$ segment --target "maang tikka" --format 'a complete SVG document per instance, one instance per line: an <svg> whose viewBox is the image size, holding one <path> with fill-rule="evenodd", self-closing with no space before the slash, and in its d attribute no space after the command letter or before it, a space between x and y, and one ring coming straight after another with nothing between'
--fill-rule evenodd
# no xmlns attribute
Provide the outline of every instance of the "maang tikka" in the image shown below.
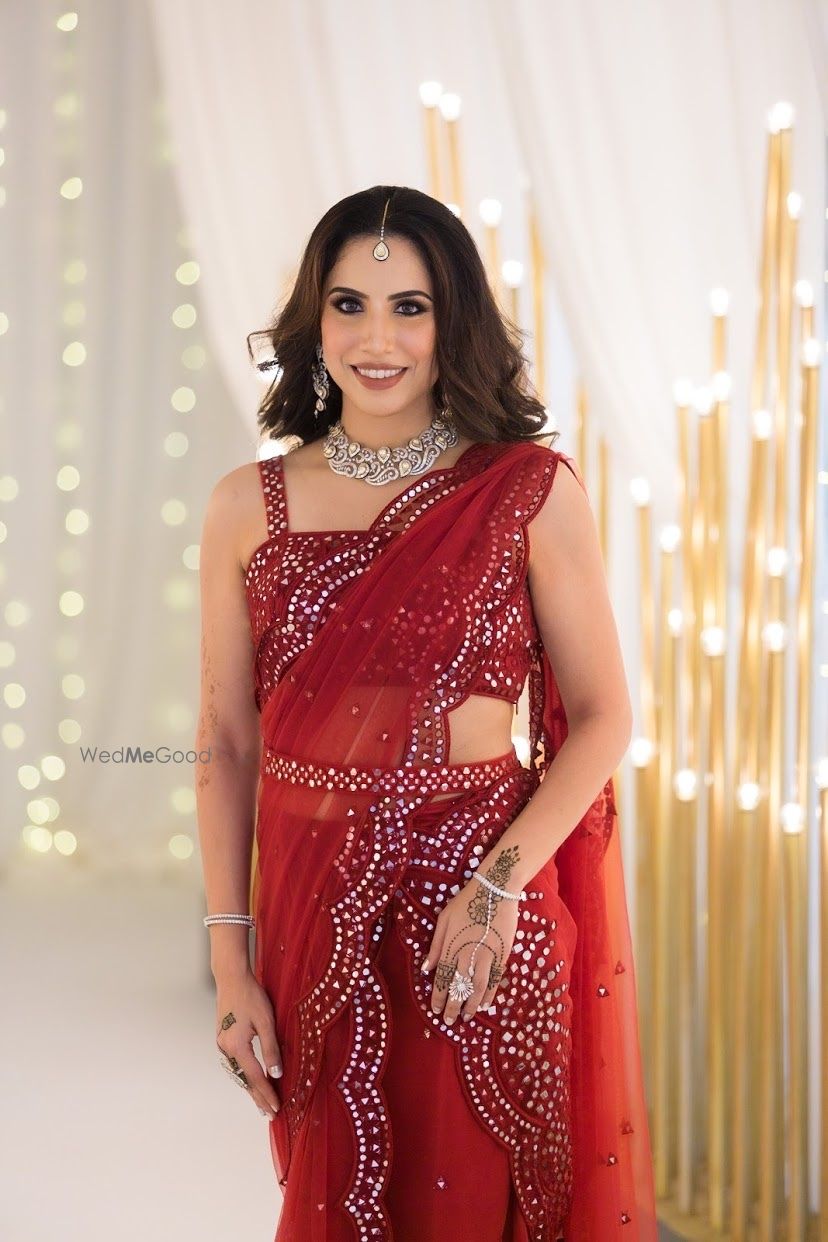
<svg viewBox="0 0 828 1242"><path fill-rule="evenodd" d="M389 196L386 202L381 225L380 239L375 246L372 253L374 258L380 261L386 260L389 256L389 250L384 238L384 233L385 221L389 204L391 200Z"/></svg>

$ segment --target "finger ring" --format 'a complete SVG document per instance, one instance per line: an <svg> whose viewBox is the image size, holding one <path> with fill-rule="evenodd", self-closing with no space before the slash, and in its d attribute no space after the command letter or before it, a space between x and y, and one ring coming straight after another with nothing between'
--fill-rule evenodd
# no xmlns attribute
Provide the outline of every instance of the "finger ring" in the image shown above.
<svg viewBox="0 0 828 1242"><path fill-rule="evenodd" d="M462 1002L466 1000L472 994L474 986L471 977L463 974L457 969L452 979L449 989L449 996L451 1000Z"/></svg>
<svg viewBox="0 0 828 1242"><path fill-rule="evenodd" d="M245 1089L249 1089L249 1084L245 1074L235 1057L228 1057L222 1054L220 1061L222 1066L240 1086Z"/></svg>

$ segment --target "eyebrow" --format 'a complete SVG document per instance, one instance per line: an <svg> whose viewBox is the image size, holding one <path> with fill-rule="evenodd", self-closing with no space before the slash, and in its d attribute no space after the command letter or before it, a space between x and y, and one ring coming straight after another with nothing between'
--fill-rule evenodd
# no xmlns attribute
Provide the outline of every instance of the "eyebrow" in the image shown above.
<svg viewBox="0 0 828 1242"><path fill-rule="evenodd" d="M412 289L388 295L388 300L394 300L414 295L422 296L433 302L433 300L428 294L421 290ZM335 293L344 293L364 298L369 295L348 287L336 286L329 291L329 296Z"/></svg>

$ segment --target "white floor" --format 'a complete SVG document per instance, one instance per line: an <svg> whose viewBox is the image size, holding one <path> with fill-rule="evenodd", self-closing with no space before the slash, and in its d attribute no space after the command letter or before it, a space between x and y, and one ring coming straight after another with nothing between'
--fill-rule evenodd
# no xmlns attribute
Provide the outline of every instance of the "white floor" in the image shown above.
<svg viewBox="0 0 828 1242"><path fill-rule="evenodd" d="M273 1242L281 1197L271 1161L265 1119L220 1067L215 1046L215 1012L200 899L177 883L146 879L103 879L80 875L63 859L41 858L7 876L0 887L3 1016L0 1032L2 1115L0 1146L0 1237L5 1242L246 1242Z"/></svg>

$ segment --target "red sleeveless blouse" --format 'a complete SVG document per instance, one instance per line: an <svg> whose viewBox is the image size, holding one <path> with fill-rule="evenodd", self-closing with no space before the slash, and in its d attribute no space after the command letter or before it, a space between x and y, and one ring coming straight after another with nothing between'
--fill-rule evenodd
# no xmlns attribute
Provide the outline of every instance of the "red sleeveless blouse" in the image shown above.
<svg viewBox="0 0 828 1242"><path fill-rule="evenodd" d="M450 467L433 469L417 478L386 505L367 529L330 531L292 531L289 524L282 455L258 461L267 517L268 538L255 550L244 577L256 654L254 671L256 701L260 712L290 662L306 647L336 606L337 590L365 570L376 554L401 528L416 520L437 498L480 468L482 458L504 446L475 442ZM538 445L540 451L517 472L513 484L516 520L513 529L503 529L499 551L504 571L490 582L490 606L483 614L475 652L475 669L467 693L493 696L517 705L533 661L537 661L540 643L527 581L528 553L527 526L545 498L552 481L556 456ZM304 593L298 586L303 580L309 585ZM324 577L325 591L320 591L320 574Z"/></svg>

